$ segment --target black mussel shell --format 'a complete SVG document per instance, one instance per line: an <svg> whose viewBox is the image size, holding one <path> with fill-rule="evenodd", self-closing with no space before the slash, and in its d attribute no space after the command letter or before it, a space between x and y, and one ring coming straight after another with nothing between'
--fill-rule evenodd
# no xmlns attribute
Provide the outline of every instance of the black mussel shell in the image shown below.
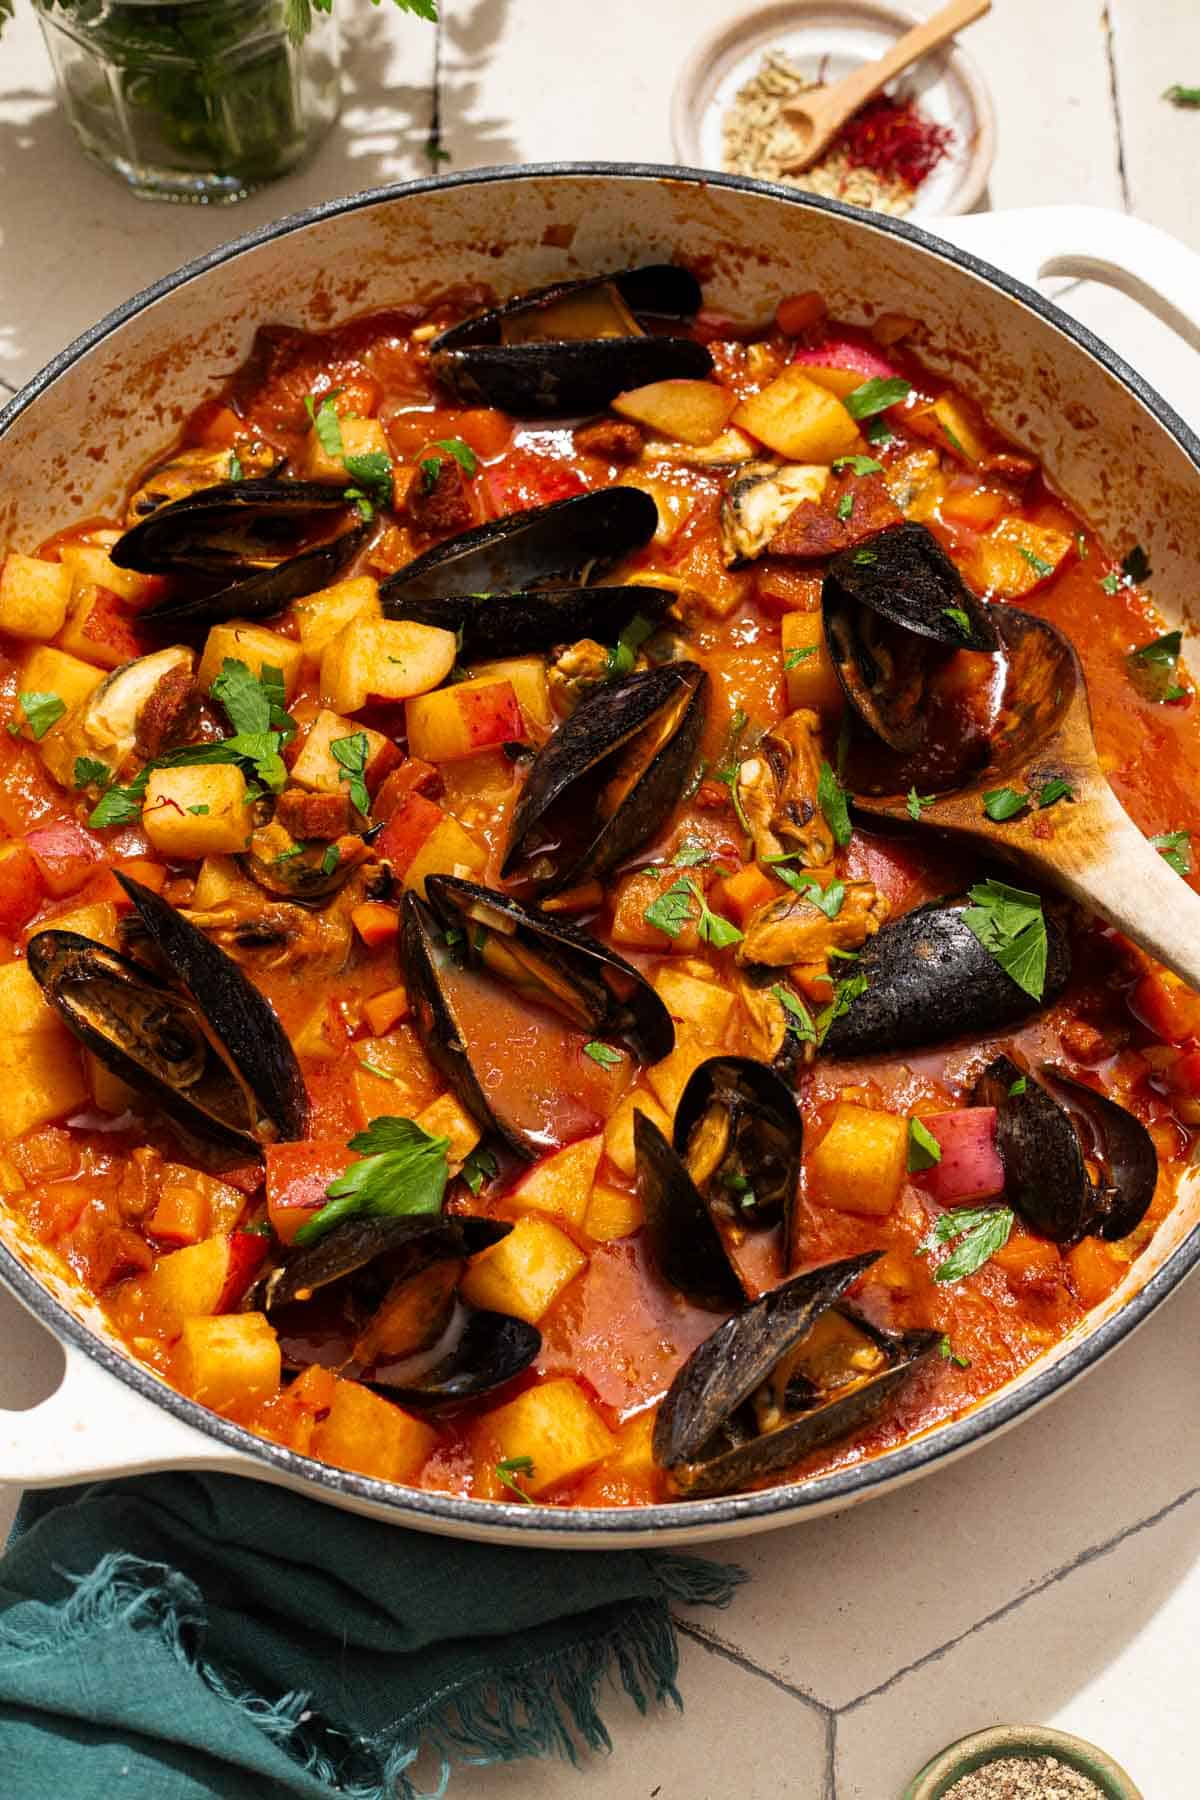
<svg viewBox="0 0 1200 1800"><path fill-rule="evenodd" d="M451 1259L470 1256L498 1242L512 1230L511 1224L480 1217L436 1213L393 1218L351 1218L331 1227L315 1243L291 1250L282 1265L268 1276L261 1289L261 1303L266 1310L281 1308L369 1269L384 1283L391 1278L392 1266L416 1245L428 1255Z"/></svg>
<svg viewBox="0 0 1200 1800"><path fill-rule="evenodd" d="M273 1009L230 957L160 896L118 871L117 878L134 907L165 966L196 1004L213 1032L254 1094L281 1140L303 1138L308 1116L308 1097L296 1054Z"/></svg>
<svg viewBox="0 0 1200 1800"><path fill-rule="evenodd" d="M326 542L208 593L194 593L161 602L144 614L149 619L172 625L190 623L209 625L232 619L266 618L280 612L291 603L333 583L364 546L371 528L360 524Z"/></svg>
<svg viewBox="0 0 1200 1800"><path fill-rule="evenodd" d="M968 1033L984 1034L1027 1017L1057 997L1070 975L1070 950L1066 932L1053 914L1046 913L1047 963L1042 999L1036 1002L1006 972L965 923L962 907L930 902L885 925L865 944L853 972L866 978L867 987L829 1027L822 1049L829 1056L844 1058L887 1052L950 1040Z"/></svg>
<svg viewBox="0 0 1200 1800"><path fill-rule="evenodd" d="M693 316L702 306L702 290L691 272L675 264L656 264L583 278L561 281L521 294L498 306L479 312L442 332L430 345L433 351L500 342L505 322L540 311L573 295L611 283L635 317L682 319Z"/></svg>
<svg viewBox="0 0 1200 1800"><path fill-rule="evenodd" d="M109 554L117 566L144 573L171 575L188 569L218 576L246 571L283 560L280 547L307 529L314 515L347 510L348 503L341 488L324 484L270 479L223 483L202 489L158 509L123 534Z"/></svg>
<svg viewBox="0 0 1200 1800"><path fill-rule="evenodd" d="M495 1312L461 1308L451 1325L453 1340L446 1348L441 1343L422 1356L395 1363L380 1362L362 1371L362 1379L401 1405L418 1410L451 1408L499 1388L525 1370L537 1357L543 1340L537 1328L520 1318Z"/></svg>
<svg viewBox="0 0 1200 1800"><path fill-rule="evenodd" d="M634 1110L634 1136L638 1195L644 1209L646 1238L653 1261L664 1280L695 1304L718 1312L742 1305L745 1297L739 1277L729 1259L721 1235L702 1194L698 1191L679 1155L647 1114Z"/></svg>
<svg viewBox="0 0 1200 1800"><path fill-rule="evenodd" d="M260 1105L228 1058L221 1054L192 997L179 993L145 967L77 933L50 929L33 935L27 949L28 966L47 999L81 1043L122 1079L154 1099L170 1117L186 1128L242 1152L261 1153Z"/></svg>
<svg viewBox="0 0 1200 1800"><path fill-rule="evenodd" d="M584 699L533 760L511 821L500 875L508 877L517 863L537 856L540 866L529 878L538 893L554 893L577 881L605 874L657 830L676 804L694 760L704 720L708 677L696 663L669 663L607 685Z"/></svg>
<svg viewBox="0 0 1200 1800"><path fill-rule="evenodd" d="M603 410L619 393L667 379L703 379L713 372L712 356L706 347L690 339L651 336L572 341L568 340L432 350L429 365L440 382L460 404L494 407L519 418L554 418L583 416Z"/></svg>
<svg viewBox="0 0 1200 1800"><path fill-rule="evenodd" d="M381 583L380 598L385 617L416 616L397 609L397 601L442 601L448 596L508 595L532 588L575 582L602 572L650 541L658 525L658 510L650 495L637 488L614 486L502 517L436 545Z"/></svg>
<svg viewBox="0 0 1200 1800"><path fill-rule="evenodd" d="M502 893L455 877L433 874L426 878L426 899L444 928L463 932L463 954L513 985L552 1008L592 1036L623 1036L643 1063L656 1063L671 1053L676 1040L673 1019L658 993L638 970L579 927ZM522 952L523 968L488 958L489 938L501 952ZM481 926L487 935L481 944L478 937Z"/></svg>
<svg viewBox="0 0 1200 1800"><path fill-rule="evenodd" d="M984 1069L972 1093L973 1102L997 1108L997 1147L1004 1167L1007 1199L1042 1235L1067 1246L1090 1234L1113 1240L1127 1236L1142 1220L1154 1194L1158 1169L1157 1155L1150 1133L1126 1108L1046 1065L1038 1079L1001 1054ZM1085 1155L1100 1164L1100 1180L1093 1183L1086 1166ZM1025 1084L1014 1094L1013 1087L1023 1079Z"/></svg>
<svg viewBox="0 0 1200 1800"><path fill-rule="evenodd" d="M717 1056L699 1065L685 1086L674 1117L673 1147L711 1208L734 1223L749 1227L765 1227L789 1217L798 1185L803 1139L802 1119L793 1094L777 1074L763 1064L744 1057Z"/></svg>
<svg viewBox="0 0 1200 1800"><path fill-rule="evenodd" d="M464 662L539 652L586 637L612 645L637 616L660 622L676 595L668 590L637 585L551 589L510 594L482 593L411 599L403 590L386 601L386 617L410 620L460 633L460 661Z"/></svg>

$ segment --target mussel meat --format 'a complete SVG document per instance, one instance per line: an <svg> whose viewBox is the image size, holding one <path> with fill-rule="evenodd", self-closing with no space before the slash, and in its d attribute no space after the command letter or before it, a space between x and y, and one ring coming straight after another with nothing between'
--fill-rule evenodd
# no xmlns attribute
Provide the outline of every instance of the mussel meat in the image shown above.
<svg viewBox="0 0 1200 1800"><path fill-rule="evenodd" d="M867 941L852 971L867 984L831 1022L822 1047L832 1057L847 1058L942 1042L970 1032L980 1035L1020 1020L1057 997L1070 975L1070 949L1066 930L1053 914L1046 913L1047 960L1042 997L1037 1001L1011 977L965 923L963 906L930 902L886 924Z"/></svg>
<svg viewBox="0 0 1200 1800"><path fill-rule="evenodd" d="M655 1265L664 1280L694 1304L715 1311L727 1311L744 1303L745 1296L738 1272L732 1264L716 1221L680 1157L653 1121L642 1111L634 1110L634 1138L638 1196L644 1211L646 1239Z"/></svg>
<svg viewBox="0 0 1200 1800"><path fill-rule="evenodd" d="M815 1449L848 1436L877 1418L897 1391L936 1349L940 1338L931 1330L888 1335L838 1301L880 1254L872 1251L797 1275L721 1325L693 1353L678 1372L660 1408L653 1435L654 1456L688 1497L725 1492L785 1471Z"/></svg>
<svg viewBox="0 0 1200 1800"><path fill-rule="evenodd" d="M732 567L757 558L803 500L819 501L829 480L829 469L817 465L783 464L769 460L756 460L742 464L728 480L721 502L720 523L724 561Z"/></svg>
<svg viewBox="0 0 1200 1800"><path fill-rule="evenodd" d="M531 889L541 894L553 893L584 879L603 875L655 832L676 804L694 759L704 719L708 677L696 663L676 662L631 675L588 696L543 747L531 766L510 823L501 872L507 878L520 863Z"/></svg>
<svg viewBox="0 0 1200 1800"><path fill-rule="evenodd" d="M547 1150L547 1108L569 1125L572 1098L562 1085L569 1069L579 1066L583 1077L595 1068L580 1056L583 1042L599 1035L623 1037L638 1058L652 1062L671 1052L675 1026L659 995L635 969L578 928L499 893L453 877L427 877L428 904L410 891L403 904L401 950L414 1025L431 1060L475 1117L525 1159ZM543 1009L532 1043L524 1042L525 1052L544 1063L544 1068L515 1067L511 1033L520 1029L515 1020L506 1027L504 1009L514 1006L527 1027L530 1006ZM583 1108L577 1136L589 1123Z"/></svg>
<svg viewBox="0 0 1200 1800"><path fill-rule="evenodd" d="M240 1151L260 1154L265 1141L302 1137L307 1119L307 1096L293 1050L273 1012L235 963L157 896L118 874L175 979L173 986L145 966L74 932L50 929L35 934L28 945L28 965L45 996L79 1040L119 1077L149 1096L183 1126Z"/></svg>
<svg viewBox="0 0 1200 1800"><path fill-rule="evenodd" d="M159 509L203 489L224 484L235 478L230 469L240 469L245 480L272 475L283 460L280 452L262 442L242 442L235 453L227 449L194 449L181 452L143 478L131 497L126 511L126 525L132 527Z"/></svg>
<svg viewBox="0 0 1200 1800"><path fill-rule="evenodd" d="M442 332L430 345L430 366L441 382L461 403L494 406L518 417L537 418L582 415L603 409L620 392L665 378L705 378L714 366L707 348L688 338L645 334L639 318L686 319L702 304L699 285L687 271L673 265L656 265L552 285L486 310Z"/></svg>
<svg viewBox="0 0 1200 1800"><path fill-rule="evenodd" d="M973 1103L997 1108L997 1147L1004 1168L1006 1198L1042 1235L1067 1246L1090 1234L1114 1241L1130 1234L1144 1217L1154 1193L1158 1169L1156 1148L1146 1127L1123 1106L1046 1064L1034 1075L1001 1054L985 1068L972 1093ZM1097 1180L1089 1173L1088 1162L1099 1168Z"/></svg>
<svg viewBox="0 0 1200 1800"><path fill-rule="evenodd" d="M405 1359L381 1359L364 1369L362 1378L401 1405L421 1411L450 1408L498 1388L528 1368L540 1351L542 1338L537 1328L523 1319L494 1311L474 1309L458 1304L442 1337L427 1351Z"/></svg>
<svg viewBox="0 0 1200 1800"><path fill-rule="evenodd" d="M825 633L837 674L851 706L876 736L894 750L913 751L921 745L930 729L929 691L942 665L959 650L996 652L1000 641L994 624L928 528L913 520L889 527L832 560L822 586L822 605Z"/></svg>

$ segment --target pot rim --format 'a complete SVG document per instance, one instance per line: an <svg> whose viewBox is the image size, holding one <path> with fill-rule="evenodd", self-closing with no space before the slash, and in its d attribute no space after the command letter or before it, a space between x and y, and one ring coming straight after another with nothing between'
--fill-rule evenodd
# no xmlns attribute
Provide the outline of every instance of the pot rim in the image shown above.
<svg viewBox="0 0 1200 1800"><path fill-rule="evenodd" d="M553 1536L568 1547L593 1547L669 1531L674 1541L699 1541L828 1511L914 1477L976 1446L1069 1386L1144 1321L1200 1260L1199 1226L1182 1240L1140 1290L1114 1314L1050 1364L976 1409L890 1451L832 1474L744 1494L631 1508L573 1509L491 1502L404 1487L321 1463L262 1438L184 1396L86 1325L6 1246L0 1243L0 1278L59 1339L74 1345L144 1399L284 1480L323 1490L326 1498L348 1497L410 1524L467 1529L474 1536ZM1025 283L916 224L752 178L675 165L564 160L545 164L503 165L392 184L321 202L254 229L188 262L120 304L55 356L0 409L0 440L20 415L64 373L150 305L243 253L335 217L391 201L499 182L614 177L742 192L833 215L864 230L897 237L987 283L1078 344L1145 407L1200 471L1200 439L1161 395L1108 345Z"/></svg>

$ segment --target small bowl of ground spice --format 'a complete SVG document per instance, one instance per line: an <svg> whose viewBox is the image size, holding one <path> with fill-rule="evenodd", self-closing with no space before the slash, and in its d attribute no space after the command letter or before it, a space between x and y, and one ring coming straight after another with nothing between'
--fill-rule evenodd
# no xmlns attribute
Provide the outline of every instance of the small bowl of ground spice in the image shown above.
<svg viewBox="0 0 1200 1800"><path fill-rule="evenodd" d="M945 1749L921 1770L906 1790L902 1800L1144 1800L1128 1774L1102 1750L1080 1738L1051 1728L1002 1726L972 1734Z"/></svg>
<svg viewBox="0 0 1200 1800"><path fill-rule="evenodd" d="M803 141L783 114L786 104L807 89L833 83L883 54L916 22L914 14L869 0L848 0L830 6L819 0L793 0L739 15L699 45L682 68L672 102L672 131L679 161L776 182L897 216L912 213L944 215L970 211L984 195L994 149L994 116L988 91L973 64L956 45L928 55L852 116L824 157L800 175L787 172Z"/></svg>

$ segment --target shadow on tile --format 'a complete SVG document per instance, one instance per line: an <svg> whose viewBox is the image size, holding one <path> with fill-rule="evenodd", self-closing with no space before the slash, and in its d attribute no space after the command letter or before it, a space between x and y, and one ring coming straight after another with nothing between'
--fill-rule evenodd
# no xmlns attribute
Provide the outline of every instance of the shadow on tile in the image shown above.
<svg viewBox="0 0 1200 1800"><path fill-rule="evenodd" d="M473 116L488 86L486 75L492 51L504 34L512 0L477 0L474 5L458 5L445 17L442 29L440 113L444 145L451 154L453 167L469 168L523 160L515 123L506 117Z"/></svg>

